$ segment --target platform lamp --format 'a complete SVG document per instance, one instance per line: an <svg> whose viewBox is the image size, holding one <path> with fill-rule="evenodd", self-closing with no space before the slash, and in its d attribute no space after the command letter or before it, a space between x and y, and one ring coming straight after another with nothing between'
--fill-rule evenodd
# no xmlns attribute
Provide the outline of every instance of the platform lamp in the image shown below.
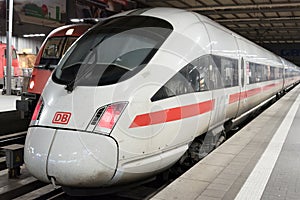
<svg viewBox="0 0 300 200"><path fill-rule="evenodd" d="M11 75L12 57L12 47L11 49L12 43L12 32L13 14L13 0L6 0L6 29L7 45L6 50L7 48L6 55L7 60L6 63L6 85L6 94L9 95L11 94Z"/></svg>

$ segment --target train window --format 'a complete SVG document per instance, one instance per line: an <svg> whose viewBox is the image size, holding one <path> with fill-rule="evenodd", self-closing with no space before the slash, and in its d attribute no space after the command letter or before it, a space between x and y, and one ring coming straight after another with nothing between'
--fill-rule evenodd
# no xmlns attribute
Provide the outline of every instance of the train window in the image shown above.
<svg viewBox="0 0 300 200"><path fill-rule="evenodd" d="M270 76L270 80L275 80L275 67L270 66L269 68L270 72L269 71Z"/></svg>
<svg viewBox="0 0 300 200"><path fill-rule="evenodd" d="M266 65L258 65L258 66L261 70L261 77L260 82L267 81L269 80L268 70Z"/></svg>
<svg viewBox="0 0 300 200"><path fill-rule="evenodd" d="M62 55L67 51L69 47L73 44L78 37L66 37L66 39L65 44L63 48Z"/></svg>
<svg viewBox="0 0 300 200"><path fill-rule="evenodd" d="M249 70L250 70L248 74L249 74L249 84L258 83L262 81L263 77L263 70L261 65L254 63L250 62L249 65Z"/></svg>
<svg viewBox="0 0 300 200"><path fill-rule="evenodd" d="M42 57L47 59L48 58L60 58L61 56L62 47L65 39L64 37L54 37L52 38L51 38L46 42L45 47L43 52Z"/></svg>
<svg viewBox="0 0 300 200"><path fill-rule="evenodd" d="M185 94L204 91L208 90L210 81L209 76L209 69L212 63L210 55L206 55L194 60L194 61L184 67L169 80L164 86L159 89L151 99L151 101L156 101L168 98Z"/></svg>
<svg viewBox="0 0 300 200"><path fill-rule="evenodd" d="M262 82L266 81L273 80L281 79L282 75L282 70L281 68L265 65L255 63L251 63L250 61L249 66L249 74L248 72L249 78L249 84ZM287 75L289 72L286 71Z"/></svg>
<svg viewBox="0 0 300 200"><path fill-rule="evenodd" d="M293 77L296 77L298 73L297 69L293 69Z"/></svg>
<svg viewBox="0 0 300 200"><path fill-rule="evenodd" d="M289 74L288 69L285 69L285 78L288 78L289 76Z"/></svg>
<svg viewBox="0 0 300 200"><path fill-rule="evenodd" d="M70 50L67 56L63 58L60 65L53 75L53 80L58 83L70 85L68 84L87 86L100 86L114 84L126 80L139 72L152 58L158 49L173 30L172 26L167 22L163 20L151 17L141 16L128 16L108 20L92 29L79 40ZM93 57L93 61L89 60Z"/></svg>
<svg viewBox="0 0 300 200"><path fill-rule="evenodd" d="M155 101L184 94L199 92L210 90L220 89L225 87L229 87L238 86L238 60L214 55L205 55L196 59L182 69L169 80L164 86L159 89L151 99L153 101Z"/></svg>
<svg viewBox="0 0 300 200"><path fill-rule="evenodd" d="M193 64L189 64L186 66L172 77L163 87L162 86L151 99L151 101L155 101L184 94L191 93L198 91L200 91L200 75L196 67L197 66L191 65Z"/></svg>
<svg viewBox="0 0 300 200"><path fill-rule="evenodd" d="M39 67L43 68L44 67L46 67L50 65L57 65L62 56L66 51L78 37L73 37L70 36L66 37L57 37L49 38L45 45L40 62L41 65Z"/></svg>
<svg viewBox="0 0 300 200"><path fill-rule="evenodd" d="M275 80L283 78L282 77L282 69L277 67L271 67L270 72L271 76L271 80Z"/></svg>
<svg viewBox="0 0 300 200"><path fill-rule="evenodd" d="M238 62L236 59L226 58L228 57L215 56L214 54L213 59L217 67L220 74L221 80L223 83L223 84L219 84L217 88L222 88L223 85L225 86L223 87L230 87L237 86L238 84Z"/></svg>
<svg viewBox="0 0 300 200"><path fill-rule="evenodd" d="M212 56L210 65L208 66L209 76L208 88L211 90L218 89L220 89L224 87L224 81L223 81L221 73L219 68L217 67L221 65L218 63L218 59L215 58L217 57Z"/></svg>
<svg viewBox="0 0 300 200"><path fill-rule="evenodd" d="M209 69L212 64L212 60L211 55L206 55L197 59L193 62L192 62L197 68L200 74L199 80L200 84L199 87L200 85L199 91L206 91L212 88L209 87L213 85L211 82L212 82L209 75Z"/></svg>
<svg viewBox="0 0 300 200"><path fill-rule="evenodd" d="M283 69L281 68L275 68L278 69L276 74L276 70L275 73L276 79L281 79L283 76Z"/></svg>
<svg viewBox="0 0 300 200"><path fill-rule="evenodd" d="M258 83L263 81L265 77L264 78L264 73L263 66L259 64L255 64L254 62L255 70L255 76L256 74L255 79L255 83Z"/></svg>

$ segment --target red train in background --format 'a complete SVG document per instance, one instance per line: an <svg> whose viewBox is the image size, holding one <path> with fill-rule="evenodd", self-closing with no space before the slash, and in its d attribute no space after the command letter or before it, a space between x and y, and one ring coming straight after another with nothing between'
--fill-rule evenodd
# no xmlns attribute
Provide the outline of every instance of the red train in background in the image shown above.
<svg viewBox="0 0 300 200"><path fill-rule="evenodd" d="M16 104L17 110L21 111L23 117L27 117L30 118L37 102L49 77L64 54L69 47L73 44L75 40L88 30L93 24L89 24L84 23L78 24L66 25L53 30L47 37L44 41L39 51L36 59L34 68L27 88L27 92L23 92L22 95L21 100L17 100Z"/></svg>
<svg viewBox="0 0 300 200"><path fill-rule="evenodd" d="M7 46L4 42L3 44L0 40L0 88L3 88L4 84L5 69L4 69L6 66L6 46ZM17 55L16 50L12 45L12 67L13 73L12 71L13 76L19 76L19 64Z"/></svg>

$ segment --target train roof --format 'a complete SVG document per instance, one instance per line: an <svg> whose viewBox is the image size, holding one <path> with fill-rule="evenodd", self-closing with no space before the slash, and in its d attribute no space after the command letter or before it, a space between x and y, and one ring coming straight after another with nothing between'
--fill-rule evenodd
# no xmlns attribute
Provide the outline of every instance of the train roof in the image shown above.
<svg viewBox="0 0 300 200"><path fill-rule="evenodd" d="M48 36L46 37L60 36L64 36L66 35L66 31L70 29L74 29L72 36L77 36L77 37L83 34L85 31L93 25L89 24L82 23L80 24L75 24L65 25L57 28L50 32Z"/></svg>
<svg viewBox="0 0 300 200"><path fill-rule="evenodd" d="M156 17L163 19L167 21L173 26L174 30L174 31L181 32L179 33L184 34L188 27L194 24L199 23L204 23L209 24L227 33L228 34L235 36L237 39L247 43L250 49L250 45L251 46L255 48L259 51L264 52L263 54L269 58L271 58L280 62L279 59L280 57L272 52L269 51L260 46L253 42L236 33L214 21L207 17L200 14L194 12L181 9L173 8L153 8L149 9L144 9L144 11L140 15ZM135 11L136 14L139 11ZM131 13L127 13L128 16Z"/></svg>

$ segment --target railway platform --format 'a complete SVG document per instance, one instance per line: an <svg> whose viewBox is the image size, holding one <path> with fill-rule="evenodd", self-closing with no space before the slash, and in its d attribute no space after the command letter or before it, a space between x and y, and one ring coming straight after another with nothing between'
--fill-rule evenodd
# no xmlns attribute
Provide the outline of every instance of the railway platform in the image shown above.
<svg viewBox="0 0 300 200"><path fill-rule="evenodd" d="M287 200L299 199L300 195L300 159L299 155L300 147L300 85L298 85L269 108L262 113L223 144L198 163L192 168L169 185L153 197L152 200L168 200L172 199L201 200L216 200L220 199L231 200L256 200L260 199L269 200L289 199Z"/></svg>
<svg viewBox="0 0 300 200"><path fill-rule="evenodd" d="M20 96L10 95L3 95L1 94L2 90L0 88L0 136L13 133L24 131L28 129L28 125L31 119L27 118L21 118L21 114L20 112L16 110L16 100L21 99L21 97Z"/></svg>
<svg viewBox="0 0 300 200"><path fill-rule="evenodd" d="M0 112L3 112L16 110L16 100L19 99L20 101L21 97L20 96L12 95L1 95L2 90L0 90Z"/></svg>

